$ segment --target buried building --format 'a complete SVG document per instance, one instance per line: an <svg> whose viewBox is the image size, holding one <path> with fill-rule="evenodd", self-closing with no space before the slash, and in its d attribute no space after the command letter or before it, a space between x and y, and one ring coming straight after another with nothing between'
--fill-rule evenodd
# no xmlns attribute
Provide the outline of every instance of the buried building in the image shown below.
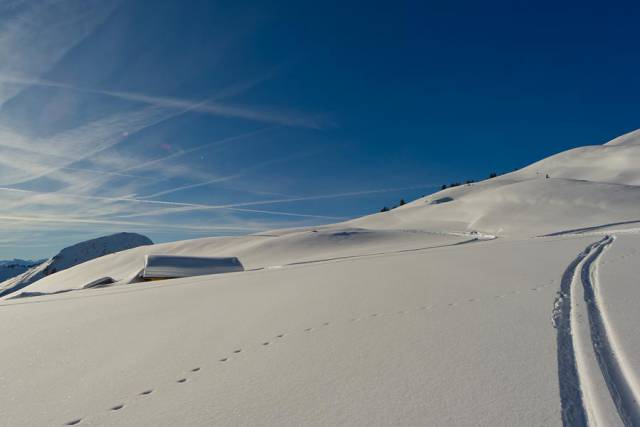
<svg viewBox="0 0 640 427"><path fill-rule="evenodd" d="M146 281L197 276L233 272L244 271L244 267L236 257L200 257L180 256L158 255L147 255L145 258L145 266L141 273L140 278Z"/></svg>

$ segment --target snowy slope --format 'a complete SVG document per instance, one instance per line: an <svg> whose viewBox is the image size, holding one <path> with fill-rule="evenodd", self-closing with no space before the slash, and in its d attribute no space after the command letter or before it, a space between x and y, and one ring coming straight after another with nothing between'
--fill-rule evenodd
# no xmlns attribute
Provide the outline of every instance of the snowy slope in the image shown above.
<svg viewBox="0 0 640 427"><path fill-rule="evenodd" d="M477 426L640 425L640 347L637 280L640 251L640 177L635 159L640 160L638 131L604 145L569 150L502 177L438 192L394 210L328 226L262 233L250 236L203 239L137 247L85 262L32 283L21 291L35 296L0 300L0 398L4 402L2 418L7 425L154 426L194 425L271 426L380 425ZM148 254L238 257L247 271L153 282L131 283ZM108 275L117 283L102 289L83 289L86 284Z"/></svg>
<svg viewBox="0 0 640 427"><path fill-rule="evenodd" d="M140 246L147 245L151 245L153 242L145 236L134 233L119 233L85 241L63 249L55 256L29 269L23 273L4 281L0 285L0 297L12 294L43 278L85 262L105 255Z"/></svg>
<svg viewBox="0 0 640 427"><path fill-rule="evenodd" d="M50 277L46 277L21 290L30 294L62 292L75 289L80 289L95 280L104 277L111 277L119 284L127 284L134 280L143 267L146 255L158 255L167 254L189 256L237 256L247 270L280 268L290 264L321 262L325 260L345 258L355 258L377 254L417 250L462 242L478 238L467 233L435 233L419 230L368 230L330 226L320 228L272 231L267 234L240 237L208 238L144 246L121 252L88 262L81 268L72 268ZM21 295L14 293L8 297Z"/></svg>
<svg viewBox="0 0 640 427"><path fill-rule="evenodd" d="M590 146L573 149L547 158L515 172L477 183L447 189L388 212L358 219L351 222L354 226L384 228L408 227L438 229L482 230L488 233L506 236L532 236L555 233L564 230L598 226L603 227L614 223L640 221L638 203L640 192L640 131L635 131L602 146Z"/></svg>

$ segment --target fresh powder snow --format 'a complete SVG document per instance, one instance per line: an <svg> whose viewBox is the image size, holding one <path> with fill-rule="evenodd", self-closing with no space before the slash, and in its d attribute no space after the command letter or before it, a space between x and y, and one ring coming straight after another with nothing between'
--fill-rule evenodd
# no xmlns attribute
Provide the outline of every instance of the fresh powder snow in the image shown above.
<svg viewBox="0 0 640 427"><path fill-rule="evenodd" d="M409 426L507 426L640 425L640 337L637 331L640 295L637 283L640 246L640 134L637 130L602 146L581 147L549 157L513 173L440 191L392 210L332 225L272 231L245 236L198 239L152 245L144 239L118 238L110 256L99 245L90 250L69 249L38 267L41 274L13 289L0 300L0 391L3 425L158 426L334 426L404 425ZM147 282L137 280L147 257L237 258L245 270Z"/></svg>

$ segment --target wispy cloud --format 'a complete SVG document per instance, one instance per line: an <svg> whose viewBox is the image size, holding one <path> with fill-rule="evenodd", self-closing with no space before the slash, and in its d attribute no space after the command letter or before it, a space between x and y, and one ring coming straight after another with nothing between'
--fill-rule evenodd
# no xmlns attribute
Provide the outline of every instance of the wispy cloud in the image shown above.
<svg viewBox="0 0 640 427"><path fill-rule="evenodd" d="M0 129L0 147L11 149L11 153L15 154L17 150L28 154L20 159L7 155L0 156L0 163L7 167L0 174L0 182L4 185L15 185L34 180L71 166L76 163L89 158L120 143L128 135L162 122L174 116L175 113L153 107L132 112L121 113L94 121L47 138L29 138L10 130L6 128ZM8 176L7 172L17 171L21 173Z"/></svg>
<svg viewBox="0 0 640 427"><path fill-rule="evenodd" d="M192 100L169 97L154 96L146 94L129 92L104 90L88 88L48 80L4 74L0 74L0 83L30 86L48 87L106 96L158 107L195 112L230 118L236 118L291 127L298 127L314 129L322 129L329 123L327 119L319 115L304 114L272 107L266 108L260 108L237 105L224 104L215 100L225 98L252 87L252 84L240 84L224 90L219 94L202 100ZM261 78L250 81L251 83L265 80Z"/></svg>
<svg viewBox="0 0 640 427"><path fill-rule="evenodd" d="M232 136L212 141L189 148L178 151L155 159L144 161L126 168L121 169L120 172L124 172L139 169L143 169L166 162L173 159L190 154L215 147L225 145L258 136L278 128L279 127L269 126L237 135Z"/></svg>
<svg viewBox="0 0 640 427"><path fill-rule="evenodd" d="M279 204L303 201L320 200L350 197L354 197L391 192L430 188L435 186L432 184L423 184L403 187L385 188L370 190L343 192L319 195L275 199L257 200L244 202L213 205L207 204L180 202L130 197L119 197L91 196L61 193L40 193L30 190L12 188L4 187L0 187L0 191L4 191L27 194L33 194L45 197L54 197L58 198L91 200L113 202L122 202L138 204L159 205L176 207L188 209L199 210L218 210L222 209L237 210L244 207L274 204ZM272 211L269 213L277 213Z"/></svg>
<svg viewBox="0 0 640 427"><path fill-rule="evenodd" d="M149 228L170 228L180 230L209 231L223 231L246 232L260 231L262 227L230 226L196 225L190 225L163 223L154 223L135 221L105 220L67 216L47 216L43 215L27 216L0 215L0 220L17 222L18 223L30 223L34 222L41 223L70 224L85 224L108 225L115 225L131 227L131 226Z"/></svg>
<svg viewBox="0 0 640 427"><path fill-rule="evenodd" d="M268 145L278 140L279 132L314 135L333 125L325 115L239 101L242 96L280 74L282 66L266 67L242 77L227 76L195 97L191 80L171 81L173 74L146 86L146 74L128 79L130 56L112 59L104 72L88 58L95 58L93 46L117 47L119 43L104 35L104 24L114 22L127 3L120 0L16 0L0 2L0 110L0 227L2 248L38 247L43 241L55 246L100 231L141 230L156 233L189 233L193 235L234 234L345 219L306 210L266 209L263 205L371 194L385 190L304 197L283 195L268 177L278 172L279 164L313 154L307 144L288 151L277 149L269 155ZM167 59L161 55L141 59L140 69L154 73L164 65ZM263 155L236 156L239 151L260 143ZM199 129L176 132L194 123L207 122ZM225 164L227 153L234 164ZM211 203L224 199L231 203ZM210 141L209 135L222 135Z"/></svg>
<svg viewBox="0 0 640 427"><path fill-rule="evenodd" d="M33 1L27 0L0 1L0 16L4 17L0 23L0 58L4 58L0 65L0 74L9 74L37 76L45 72L89 35L113 12L120 2L107 0L70 0L66 1L52 0ZM0 85L0 104L16 95L23 88L12 86Z"/></svg>
<svg viewBox="0 0 640 427"><path fill-rule="evenodd" d="M236 173L231 175L213 178L208 180L187 185L171 188L142 197L146 199L151 199L185 190L207 186L217 183L233 180L245 175L250 172L269 166L276 164L290 161L311 155L313 153L298 153L287 156L280 157L262 162L246 167L242 168Z"/></svg>

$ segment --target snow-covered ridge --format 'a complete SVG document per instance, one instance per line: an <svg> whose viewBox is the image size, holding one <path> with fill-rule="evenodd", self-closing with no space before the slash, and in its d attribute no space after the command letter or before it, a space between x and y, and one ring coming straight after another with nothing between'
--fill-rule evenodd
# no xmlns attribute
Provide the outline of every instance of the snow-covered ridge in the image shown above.
<svg viewBox="0 0 640 427"><path fill-rule="evenodd" d="M33 266L24 272L1 283L0 284L0 296L10 295L43 278L90 260L120 251L145 245L152 245L153 243L150 239L145 236L134 233L119 233L85 241L63 249L55 256L37 265Z"/></svg>
<svg viewBox="0 0 640 427"><path fill-rule="evenodd" d="M640 144L640 129L627 133L608 142L604 145L610 146L619 145L636 145Z"/></svg>
<svg viewBox="0 0 640 427"><path fill-rule="evenodd" d="M488 233L503 236L531 236L551 234L570 229L591 228L603 228L615 223L629 223L640 220L638 205L640 191L640 129L615 139L606 145L578 147L546 158L514 172L495 178L476 183L446 189L383 214L378 214L354 220L350 224L360 227L396 228L409 224L416 228L481 230Z"/></svg>

